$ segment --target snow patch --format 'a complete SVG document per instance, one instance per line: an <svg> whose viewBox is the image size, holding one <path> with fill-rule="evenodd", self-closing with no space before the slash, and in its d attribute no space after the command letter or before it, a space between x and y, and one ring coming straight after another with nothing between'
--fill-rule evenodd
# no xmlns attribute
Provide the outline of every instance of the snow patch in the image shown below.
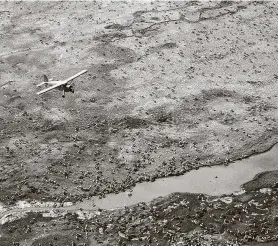
<svg viewBox="0 0 278 246"><path fill-rule="evenodd" d="M23 218L27 216L27 212L17 212L9 214L3 216L0 220L0 224L3 225L6 223L15 221L19 219Z"/></svg>
<svg viewBox="0 0 278 246"><path fill-rule="evenodd" d="M233 201L232 197L225 197L218 199L227 204L233 203L231 202Z"/></svg>
<svg viewBox="0 0 278 246"><path fill-rule="evenodd" d="M45 217L48 217L55 218L61 215L62 214L58 212L53 210L51 210L46 212L41 214L43 215L41 216Z"/></svg>
<svg viewBox="0 0 278 246"><path fill-rule="evenodd" d="M263 188L259 190L260 192L261 193L271 195L272 189L270 188Z"/></svg>

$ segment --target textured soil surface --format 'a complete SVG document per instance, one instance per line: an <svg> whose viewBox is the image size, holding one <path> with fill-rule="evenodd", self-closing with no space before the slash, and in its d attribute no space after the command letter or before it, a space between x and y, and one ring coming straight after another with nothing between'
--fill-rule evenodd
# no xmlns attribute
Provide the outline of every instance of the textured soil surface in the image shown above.
<svg viewBox="0 0 278 246"><path fill-rule="evenodd" d="M196 168L226 163L265 151L278 141L277 119L278 57L277 30L278 3L269 1L214 2L113 2L0 2L0 203L11 205L20 200L33 201L74 202L97 195L101 196L132 188L136 183L184 173ZM227 242L270 241L276 241L276 187L265 193L258 191L261 184L256 178L245 195L237 195L230 204L209 197L192 194L177 194L155 201L150 205L140 205L115 212L106 211L95 214L96 218L81 220L74 211L57 217L44 216L39 212L27 213L12 221L3 223L0 232L0 245L97 245L101 243L110 245L217 245L212 240L227 246ZM89 72L75 80L75 94L68 93L63 99L60 91L53 91L41 96L36 95L36 84L41 83L43 74L59 79L66 78L86 68ZM235 211L230 207L243 203L238 210L253 209L251 199L260 203L258 212L254 207L254 215L244 212L231 223ZM272 185L278 180L276 173L270 173ZM207 218L214 214L216 218Z"/></svg>

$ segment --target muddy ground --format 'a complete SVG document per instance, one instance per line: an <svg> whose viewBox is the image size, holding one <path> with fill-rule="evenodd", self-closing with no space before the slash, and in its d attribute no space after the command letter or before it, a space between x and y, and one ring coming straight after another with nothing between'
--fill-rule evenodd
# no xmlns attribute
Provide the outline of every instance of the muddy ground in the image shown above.
<svg viewBox="0 0 278 246"><path fill-rule="evenodd" d="M277 128L277 67L277 3L269 1L217 2L104 2L0 2L0 9L0 148L0 201L8 206L19 200L28 200L72 202L96 195L100 196L132 188L136 182L153 180L157 178L180 174L204 166L228 163L266 150L278 141ZM58 79L70 76L85 68L89 72L75 81L75 93L62 98L59 90L40 96L36 95L36 85L42 81L42 73ZM36 224L55 223L64 223L63 220L47 221L38 214L31 214ZM76 243L95 245L94 239L85 239L78 236ZM65 233L62 237L57 237L56 244L64 245L69 236ZM66 219L65 228L75 225ZM220 234L223 230L215 226L213 230ZM19 233L15 243L25 238ZM186 196L196 200L196 195L179 195ZM52 240L53 234L49 233L48 239ZM173 200L181 199L174 195ZM175 241L179 233L175 233ZM112 232L111 238L116 237Z"/></svg>

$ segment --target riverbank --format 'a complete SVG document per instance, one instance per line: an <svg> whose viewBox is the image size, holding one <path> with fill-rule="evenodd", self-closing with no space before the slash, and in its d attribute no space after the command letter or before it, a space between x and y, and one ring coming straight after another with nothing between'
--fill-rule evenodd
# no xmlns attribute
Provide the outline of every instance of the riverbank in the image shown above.
<svg viewBox="0 0 278 246"><path fill-rule="evenodd" d="M277 209L278 203L278 171L262 173L244 185L246 191L231 195L211 196L201 194L177 193L154 200L150 203L142 203L122 209L112 210L78 210L66 211L59 208L41 212L32 210L21 214L21 217L5 222L1 221L0 229L1 235L0 245L12 245L16 242L23 242L17 245L38 245L45 246L50 244L63 245L170 245L252 245L256 242L270 242L277 241L278 237Z"/></svg>

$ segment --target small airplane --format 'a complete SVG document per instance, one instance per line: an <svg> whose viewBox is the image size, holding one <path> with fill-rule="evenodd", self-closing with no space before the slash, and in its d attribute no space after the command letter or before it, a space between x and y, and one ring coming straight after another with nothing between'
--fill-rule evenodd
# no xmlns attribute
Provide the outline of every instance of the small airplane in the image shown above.
<svg viewBox="0 0 278 246"><path fill-rule="evenodd" d="M45 93L53 89L57 89L63 91L63 93L62 97L64 98L65 96L65 92L70 92L74 93L74 89L72 84L70 82L74 79L87 72L87 70L82 70L82 71L72 76L65 80L54 81L52 80L48 80L48 78L45 74L44 77L44 82L41 83L36 86L39 87L43 85L51 85L51 86L41 91L37 92L38 95Z"/></svg>

